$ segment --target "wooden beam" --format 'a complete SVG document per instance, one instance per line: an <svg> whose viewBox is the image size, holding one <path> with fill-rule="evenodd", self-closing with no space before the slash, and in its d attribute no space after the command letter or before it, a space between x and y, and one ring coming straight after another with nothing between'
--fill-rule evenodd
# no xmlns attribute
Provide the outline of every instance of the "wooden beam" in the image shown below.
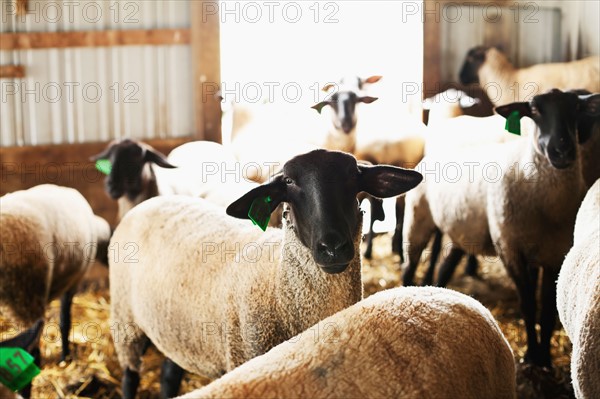
<svg viewBox="0 0 600 399"><path fill-rule="evenodd" d="M0 79L5 78L21 78L25 77L25 67L22 65L0 65Z"/></svg>
<svg viewBox="0 0 600 399"><path fill-rule="evenodd" d="M88 31L50 32L28 32L6 33L0 34L0 50L36 49L55 48L88 47L98 47L132 45L159 45L190 44L190 29L153 29L151 30L122 30Z"/></svg>
<svg viewBox="0 0 600 399"><path fill-rule="evenodd" d="M193 110L195 121L195 138L221 143L221 107L220 100L214 95L220 88L220 24L218 10L218 3L213 1L190 1L191 21L192 71L194 98Z"/></svg>

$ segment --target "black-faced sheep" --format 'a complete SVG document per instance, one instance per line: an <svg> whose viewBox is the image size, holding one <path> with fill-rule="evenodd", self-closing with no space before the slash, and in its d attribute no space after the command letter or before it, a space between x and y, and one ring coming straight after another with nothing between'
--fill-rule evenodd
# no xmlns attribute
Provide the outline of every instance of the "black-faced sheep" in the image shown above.
<svg viewBox="0 0 600 399"><path fill-rule="evenodd" d="M292 158L271 181L250 191L227 208L227 214L244 220L251 217L261 223L281 203L285 203L283 229L268 229L263 233L247 221L243 222L226 216L222 210L201 199L177 196L156 197L141 204L127 214L117 228L111 241L112 245L134 242L140 247L135 264L124 259L110 260L112 320L121 328L113 331L116 351L124 372L123 391L125 397L133 397L137 389L142 353L149 340L162 352L187 370L211 377L217 377L302 331L322 319L362 299L361 264L359 250L362 216L356 196L361 190L380 198L395 196L413 187L421 181L420 173L390 166L360 166L354 157L346 153L317 150ZM162 295L167 291L176 291L178 295Z"/></svg>

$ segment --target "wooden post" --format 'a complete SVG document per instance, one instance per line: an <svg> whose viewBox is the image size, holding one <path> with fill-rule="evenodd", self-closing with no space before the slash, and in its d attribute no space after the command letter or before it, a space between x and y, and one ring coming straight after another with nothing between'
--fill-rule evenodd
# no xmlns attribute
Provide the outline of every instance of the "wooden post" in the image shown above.
<svg viewBox="0 0 600 399"><path fill-rule="evenodd" d="M16 12L18 16L26 15L28 8L28 0L16 0Z"/></svg>
<svg viewBox="0 0 600 399"><path fill-rule="evenodd" d="M220 99L215 95L220 89L221 80L220 73L220 36L219 3L215 1L194 0L190 2L191 20L192 81L192 85L194 92L194 100L193 109L195 121L194 138L201 140L208 140L221 143L221 108Z"/></svg>
<svg viewBox="0 0 600 399"><path fill-rule="evenodd" d="M423 30L423 42L424 46L423 57L423 82L422 91L423 99L435 95L439 90L439 86L441 78L441 58L440 29L441 7L444 5L438 0L424 0L422 4L423 10Z"/></svg>

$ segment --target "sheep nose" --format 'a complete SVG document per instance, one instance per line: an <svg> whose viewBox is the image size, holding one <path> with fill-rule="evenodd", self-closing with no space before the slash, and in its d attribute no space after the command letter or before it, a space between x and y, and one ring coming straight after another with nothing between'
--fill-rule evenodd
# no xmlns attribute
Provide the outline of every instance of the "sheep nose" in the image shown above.
<svg viewBox="0 0 600 399"><path fill-rule="evenodd" d="M562 144L564 145L560 145L554 146L553 151L555 155L562 159L569 158L571 158L574 152L572 148L570 146L566 145Z"/></svg>
<svg viewBox="0 0 600 399"><path fill-rule="evenodd" d="M349 246L349 241L344 239L337 235L329 235L323 239L318 242L317 247L318 251L323 255L329 258L333 259L344 253Z"/></svg>
<svg viewBox="0 0 600 399"><path fill-rule="evenodd" d="M351 122L343 122L342 124L342 128L344 132L348 134L351 131L353 127Z"/></svg>

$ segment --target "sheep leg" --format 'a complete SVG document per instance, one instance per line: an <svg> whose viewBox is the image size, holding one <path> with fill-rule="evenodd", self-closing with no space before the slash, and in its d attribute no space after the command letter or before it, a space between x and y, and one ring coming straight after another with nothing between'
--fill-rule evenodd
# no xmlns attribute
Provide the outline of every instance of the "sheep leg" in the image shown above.
<svg viewBox="0 0 600 399"><path fill-rule="evenodd" d="M62 345L62 350L61 361L65 361L70 354L69 341L69 334L71 326L71 310L72 302L76 289L72 288L66 292L62 295L61 299L60 310L60 325Z"/></svg>
<svg viewBox="0 0 600 399"><path fill-rule="evenodd" d="M556 282L558 278L558 273L551 272L549 269L544 269L542 277L542 304L540 324L541 333L540 334L540 366L552 368L550 350L550 342L556 323L557 312L556 299Z"/></svg>
<svg viewBox="0 0 600 399"><path fill-rule="evenodd" d="M426 247L431 236L435 231L435 226L433 226L422 233L412 230L408 238L409 245L408 246L408 264L405 269L402 276L403 284L405 286L409 286L414 285L414 277L423 251ZM425 227L421 225L418 229L422 229ZM420 234L411 234L413 233L418 233Z"/></svg>
<svg viewBox="0 0 600 399"><path fill-rule="evenodd" d="M123 375L122 384L123 399L134 399L136 395L139 386L140 378L139 373L130 369L131 368L126 368Z"/></svg>
<svg viewBox="0 0 600 399"><path fill-rule="evenodd" d="M473 277L478 277L477 271L478 267L479 266L478 261L475 255L469 255L468 258L466 267L465 272L466 275Z"/></svg>
<svg viewBox="0 0 600 399"><path fill-rule="evenodd" d="M396 217L396 227L392 241L392 249L393 253L398 253L400 256L400 260L402 263L405 261L403 247L403 228L405 208L405 195L397 198L396 203L395 209Z"/></svg>
<svg viewBox="0 0 600 399"><path fill-rule="evenodd" d="M464 255L465 254L464 250L453 246L450 252L447 257L443 261L439 271L436 285L439 287L446 287L446 286L452 277L455 270L458 264Z"/></svg>
<svg viewBox="0 0 600 399"><path fill-rule="evenodd" d="M423 281L423 286L429 286L433 284L433 278L435 270L435 267L437 263L441 249L442 239L442 233L438 228L435 233L434 238L432 245L430 258L429 262L429 266Z"/></svg>
<svg viewBox="0 0 600 399"><path fill-rule="evenodd" d="M536 329L536 294L538 269L534 267L529 267L529 274L522 272L525 268L525 262L517 264L512 263L504 263L508 266L507 269L516 286L519 298L520 307L525 323L527 338L527 350L524 358L525 362L533 364L538 364L539 352L539 347Z"/></svg>
<svg viewBox="0 0 600 399"><path fill-rule="evenodd" d="M119 362L123 371L122 382L123 399L134 399L139 385L140 379L139 372L142 361L142 357L150 345L151 342L142 330L138 327L136 323L117 321L115 323L117 328L113 330L113 339ZM123 320L123 316L115 312L115 320Z"/></svg>
<svg viewBox="0 0 600 399"><path fill-rule="evenodd" d="M364 257L368 259L372 258L373 241L374 235L373 227L375 220L371 214L370 226L368 234L367 232L366 241L366 249L364 253Z"/></svg>
<svg viewBox="0 0 600 399"><path fill-rule="evenodd" d="M182 368L170 359L166 358L163 362L161 370L160 387L161 385L161 398L165 399L172 398L177 396L180 388L181 382L185 372Z"/></svg>

